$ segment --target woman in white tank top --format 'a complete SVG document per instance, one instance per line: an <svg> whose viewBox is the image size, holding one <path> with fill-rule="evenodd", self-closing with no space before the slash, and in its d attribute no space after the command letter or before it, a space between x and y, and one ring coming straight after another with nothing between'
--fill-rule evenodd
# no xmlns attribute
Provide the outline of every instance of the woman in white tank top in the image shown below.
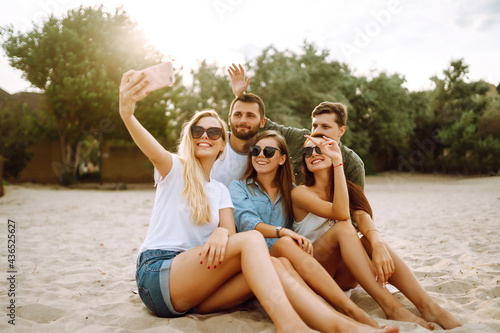
<svg viewBox="0 0 500 333"><path fill-rule="evenodd" d="M371 219L372 211L361 189L355 185L346 181L342 164L342 156L337 141L328 138L314 135L304 144L303 155L305 186L298 186L292 192L295 231L312 240L314 247L314 255L318 260L344 289L350 289L359 283L383 309L388 319L413 322L429 329L434 329L433 321L448 329L462 325L456 318L437 304L422 287L409 268L395 252L386 244L376 250L386 251L382 254L373 252L369 242L366 251L360 240L356 230L350 222L350 209L356 215L356 219L364 224L361 230L366 238L378 233ZM400 290L420 311L422 318L416 316L402 306L398 301L384 286L388 281ZM386 257L382 269L376 260ZM369 256L373 256L373 265Z"/></svg>

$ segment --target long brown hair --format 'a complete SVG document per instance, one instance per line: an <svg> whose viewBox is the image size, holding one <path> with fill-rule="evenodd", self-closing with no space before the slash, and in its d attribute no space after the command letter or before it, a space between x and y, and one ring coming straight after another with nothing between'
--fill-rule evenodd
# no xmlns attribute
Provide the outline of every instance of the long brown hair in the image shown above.
<svg viewBox="0 0 500 333"><path fill-rule="evenodd" d="M273 183L278 187L282 197L283 198L282 203L287 220L293 220L291 192L293 188L294 176L285 139L277 132L272 130L268 130L259 133L256 139L256 143L265 138L273 138L275 141L282 155L286 155L286 160L284 164L279 166ZM251 186L255 187L255 183L258 183L257 178L257 173L254 168L252 162L252 157L249 151L248 155L246 171L241 179L245 179L247 186Z"/></svg>
<svg viewBox="0 0 500 333"><path fill-rule="evenodd" d="M355 184L349 180L346 180L347 184L348 193L349 199L349 209L352 211L357 210L361 210L367 212L373 219L373 215L371 207L362 189L359 185ZM304 185L308 187L315 185L315 178L313 173L308 170L304 155L302 157L302 166L304 178ZM334 184L333 163L330 172L331 186L328 194L330 202L333 202L334 188ZM323 135L318 133L310 135L313 137L323 138ZM307 140L302 147L305 147L309 140Z"/></svg>

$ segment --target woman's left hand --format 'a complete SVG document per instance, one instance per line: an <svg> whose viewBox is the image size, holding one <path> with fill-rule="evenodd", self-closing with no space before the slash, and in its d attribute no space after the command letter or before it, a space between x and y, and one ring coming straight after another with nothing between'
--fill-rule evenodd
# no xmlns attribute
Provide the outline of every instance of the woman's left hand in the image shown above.
<svg viewBox="0 0 500 333"><path fill-rule="evenodd" d="M342 163L342 154L338 142L323 135L323 140L313 137L306 135L306 137L322 150L320 151L331 159L335 165Z"/></svg>
<svg viewBox="0 0 500 333"><path fill-rule="evenodd" d="M311 241L307 238L287 228L282 228L280 232L281 237L282 236L288 236L295 240L299 246L300 247L309 254L313 256L313 245Z"/></svg>
<svg viewBox="0 0 500 333"><path fill-rule="evenodd" d="M215 270L218 265L222 264L224 259L225 252L229 236L229 230L221 227L217 227L212 233L205 244L200 255L200 264L205 263L209 270L212 265Z"/></svg>
<svg viewBox="0 0 500 333"><path fill-rule="evenodd" d="M384 242L380 242L376 244L372 244L372 262L374 266L376 273L377 281L383 285L385 285L394 272L395 268L394 262Z"/></svg>

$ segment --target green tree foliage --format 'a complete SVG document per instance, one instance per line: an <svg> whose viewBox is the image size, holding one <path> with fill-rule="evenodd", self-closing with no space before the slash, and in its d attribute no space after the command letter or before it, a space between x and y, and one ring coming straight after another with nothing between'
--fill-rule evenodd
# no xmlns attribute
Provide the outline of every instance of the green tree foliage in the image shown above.
<svg viewBox="0 0 500 333"><path fill-rule="evenodd" d="M48 112L53 118L58 134L64 159L63 165L55 165L54 169L60 173L75 174L79 159L79 143L86 137L92 135L100 140L104 134L111 138L125 138L126 134L118 115L118 87L123 73L130 68L140 69L159 62L163 55L148 45L142 33L122 9L118 9L113 14L105 12L102 7L82 7L70 11L61 18L51 17L43 24L26 33L14 31L12 27L2 28L3 47L13 67L23 71L24 76L31 84L44 92L43 100ZM153 125L157 125L156 132L163 125L164 130L166 123L162 118L151 115L144 115ZM160 99L151 97L145 106L155 105ZM156 108L147 107L150 112L155 112Z"/></svg>
<svg viewBox="0 0 500 333"><path fill-rule="evenodd" d="M360 152L365 159L368 170L397 169L398 156L408 154L408 149L415 125L414 120L415 113L411 98L407 89L402 86L405 81L403 77L396 74L389 76L385 73L381 73L371 79L361 79L357 96L353 97L351 102L353 111L348 115L357 123L351 132L353 144L358 133L366 133L369 141L355 146L364 147Z"/></svg>
<svg viewBox="0 0 500 333"><path fill-rule="evenodd" d="M272 46L263 50L262 54L247 64L252 77L250 88L252 92L260 96L266 104L266 115L273 120L290 126L310 128L310 113L319 102L327 100L344 102L348 101L343 91L351 80L349 71L347 67L329 59L330 55L328 50L320 50L313 44L304 42L301 52L297 53L289 50L281 51Z"/></svg>
<svg viewBox="0 0 500 333"><path fill-rule="evenodd" d="M31 157L28 147L36 141L40 136L40 132L35 129L35 118L33 112L27 105L17 101L11 101L3 98L0 102L0 133L3 133L0 136L0 196L3 196L3 179L17 176L26 165Z"/></svg>
<svg viewBox="0 0 500 333"><path fill-rule="evenodd" d="M433 114L426 120L432 125L434 133L433 139L439 147L439 153L435 167L438 171L449 172L474 173L483 172L497 172L500 165L499 152L500 141L494 133L497 106L496 99L485 95L491 88L489 84L483 81L468 82L467 74L469 70L462 58L451 62L449 68L443 71L444 79L434 77L430 79L437 85L431 96L430 108ZM491 119L492 129L485 125Z"/></svg>

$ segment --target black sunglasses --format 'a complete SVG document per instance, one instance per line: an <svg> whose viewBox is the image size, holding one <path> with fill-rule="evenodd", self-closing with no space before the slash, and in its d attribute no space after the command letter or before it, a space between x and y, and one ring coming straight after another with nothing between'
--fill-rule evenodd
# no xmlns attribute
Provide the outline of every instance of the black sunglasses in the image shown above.
<svg viewBox="0 0 500 333"><path fill-rule="evenodd" d="M276 151L280 151L279 149L274 147L268 146L262 149L260 146L252 145L249 151L251 155L255 157L259 155L263 149L264 155L267 158L272 158L275 154Z"/></svg>
<svg viewBox="0 0 500 333"><path fill-rule="evenodd" d="M191 134L194 139L197 139L202 137L205 132L207 133L208 138L212 140L216 140L220 138L222 134L222 128L212 127L205 129L203 127L194 125L196 126L191 126Z"/></svg>
<svg viewBox="0 0 500 333"><path fill-rule="evenodd" d="M318 146L313 146L315 147L305 147L302 149L302 153L304 157L304 158L308 158L312 156L313 150L315 150L317 154L323 154Z"/></svg>

